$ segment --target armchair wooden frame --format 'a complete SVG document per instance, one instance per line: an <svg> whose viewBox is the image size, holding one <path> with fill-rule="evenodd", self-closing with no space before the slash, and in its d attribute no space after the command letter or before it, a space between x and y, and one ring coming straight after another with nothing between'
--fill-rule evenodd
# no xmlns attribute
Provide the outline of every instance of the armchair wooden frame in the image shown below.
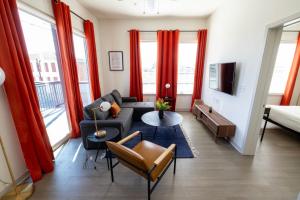
<svg viewBox="0 0 300 200"><path fill-rule="evenodd" d="M174 162L173 174L175 175L176 171L176 166L177 148L175 144L171 144L154 162L152 167L148 170L147 171L121 158L117 155L114 154L118 159L119 160L125 163L136 170L146 176L144 176L147 180L147 184L148 200L152 199L151 198L151 195L162 178L166 172L173 162ZM173 155L171 159L166 166L162 171L155 181L152 180L154 183L152 187L151 186L151 175L152 173L163 160L170 152L173 152ZM113 168L117 166L120 162L118 160L114 165L113 162L113 152L110 150L108 150L109 162L111 177L112 182L114 182L114 175ZM142 132L138 131L134 133L125 138L118 142L118 144L122 145L127 142L140 135L140 140L143 141L143 136Z"/></svg>

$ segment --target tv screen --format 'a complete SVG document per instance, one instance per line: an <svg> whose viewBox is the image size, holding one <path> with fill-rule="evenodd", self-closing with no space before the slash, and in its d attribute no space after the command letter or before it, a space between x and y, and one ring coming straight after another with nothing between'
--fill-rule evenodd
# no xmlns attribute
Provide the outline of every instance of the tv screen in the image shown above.
<svg viewBox="0 0 300 200"><path fill-rule="evenodd" d="M209 71L209 87L212 89L223 92L228 94L233 95L234 84L235 74L235 69L236 63L234 62L232 63L224 63L214 64L210 64Z"/></svg>

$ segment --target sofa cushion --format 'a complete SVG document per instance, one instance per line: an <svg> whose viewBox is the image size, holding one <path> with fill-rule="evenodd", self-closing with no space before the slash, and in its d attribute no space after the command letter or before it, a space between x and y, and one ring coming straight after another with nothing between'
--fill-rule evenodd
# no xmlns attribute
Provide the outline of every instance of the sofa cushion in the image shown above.
<svg viewBox="0 0 300 200"><path fill-rule="evenodd" d="M124 102L121 107L124 108L146 108L144 109L148 108L152 108L151 109L155 108L154 103L155 102Z"/></svg>
<svg viewBox="0 0 300 200"><path fill-rule="evenodd" d="M114 98L117 104L120 106L122 105L122 97L118 90L113 90L111 94Z"/></svg>
<svg viewBox="0 0 300 200"><path fill-rule="evenodd" d="M107 101L112 104L114 101L115 103L115 101L114 97L110 94L108 94L100 98L103 99L101 100Z"/></svg>
<svg viewBox="0 0 300 200"><path fill-rule="evenodd" d="M133 108L122 108L119 114L116 118L114 118L111 116L108 117L108 119L115 120L117 120L121 122L123 126L123 127L125 130L132 125L131 124L133 113Z"/></svg>
<svg viewBox="0 0 300 200"><path fill-rule="evenodd" d="M84 115L85 119L94 120L94 111L95 111L97 121L98 120L103 120L107 119L109 115L109 111L103 112L98 109L96 109L93 111L93 109L99 107L100 105L100 104L104 101L100 98L96 100L91 104L85 107L84 108Z"/></svg>

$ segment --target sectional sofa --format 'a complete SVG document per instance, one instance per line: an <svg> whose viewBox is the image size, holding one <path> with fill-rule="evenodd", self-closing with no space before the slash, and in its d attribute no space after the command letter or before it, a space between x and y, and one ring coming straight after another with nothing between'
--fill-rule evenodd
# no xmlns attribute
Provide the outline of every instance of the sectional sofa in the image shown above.
<svg viewBox="0 0 300 200"><path fill-rule="evenodd" d="M97 148L94 143L89 143L86 139L87 136L94 133L95 131L94 111L91 109L98 107L103 101L107 101L111 103L115 102L121 107L121 111L118 116L114 118L110 115L110 111L102 112L97 110L96 112L97 126L99 130L102 127L114 127L119 130L120 134L117 140L123 138L127 136L130 129L133 121L139 121L144 113L152 111L155 109L154 102L137 102L137 99L134 97L122 97L118 91L119 90L113 90L112 92L96 100L91 104L84 107L84 120L80 122L81 135L83 140L83 144L86 149L93 149Z"/></svg>

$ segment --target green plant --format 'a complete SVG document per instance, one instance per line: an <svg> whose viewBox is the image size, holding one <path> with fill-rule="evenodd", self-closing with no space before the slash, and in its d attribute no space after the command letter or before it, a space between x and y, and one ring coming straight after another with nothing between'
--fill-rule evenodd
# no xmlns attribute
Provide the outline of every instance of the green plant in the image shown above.
<svg viewBox="0 0 300 200"><path fill-rule="evenodd" d="M156 102L156 108L159 110L164 110L162 111L168 110L172 107L169 105L169 102L165 102L163 99L159 98Z"/></svg>

